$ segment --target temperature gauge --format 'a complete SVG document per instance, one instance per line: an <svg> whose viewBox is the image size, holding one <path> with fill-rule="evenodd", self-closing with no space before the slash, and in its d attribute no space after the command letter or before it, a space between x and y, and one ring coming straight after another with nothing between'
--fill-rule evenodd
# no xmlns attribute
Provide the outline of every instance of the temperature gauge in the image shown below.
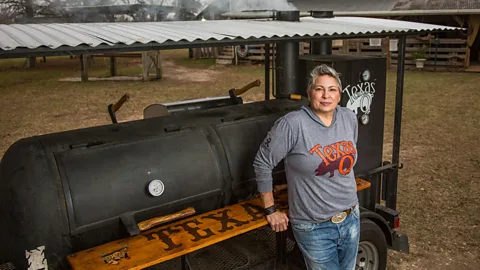
<svg viewBox="0 0 480 270"><path fill-rule="evenodd" d="M360 119L362 124L365 125L367 125L369 122L369 115L367 114L363 114Z"/></svg>
<svg viewBox="0 0 480 270"><path fill-rule="evenodd" d="M371 74L369 70L367 69L368 70L364 70L361 75L363 81L365 82L370 80L371 76Z"/></svg>
<svg viewBox="0 0 480 270"><path fill-rule="evenodd" d="M156 179L156 180L151 181L148 186L148 190L151 195L154 196L160 196L164 191L164 185L162 181Z"/></svg>

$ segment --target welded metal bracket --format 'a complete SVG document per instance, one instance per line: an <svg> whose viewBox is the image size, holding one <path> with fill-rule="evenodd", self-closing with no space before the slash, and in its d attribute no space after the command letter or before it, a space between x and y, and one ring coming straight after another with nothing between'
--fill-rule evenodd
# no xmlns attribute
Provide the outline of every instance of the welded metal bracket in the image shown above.
<svg viewBox="0 0 480 270"><path fill-rule="evenodd" d="M137 224L132 213L127 213L122 215L121 216L120 218L122 223L129 234L131 236L138 235L140 232L139 226Z"/></svg>

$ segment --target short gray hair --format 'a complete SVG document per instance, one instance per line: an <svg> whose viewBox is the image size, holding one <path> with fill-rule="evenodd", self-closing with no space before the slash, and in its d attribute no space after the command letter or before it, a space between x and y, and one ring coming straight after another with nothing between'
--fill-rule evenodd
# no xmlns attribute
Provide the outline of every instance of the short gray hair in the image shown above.
<svg viewBox="0 0 480 270"><path fill-rule="evenodd" d="M339 88L340 93L342 90L342 86L340 78L340 75L336 70L329 66L325 64L322 64L317 66L311 71L308 82L307 92L311 91L317 78L320 76L326 75L331 77L335 79L337 81Z"/></svg>

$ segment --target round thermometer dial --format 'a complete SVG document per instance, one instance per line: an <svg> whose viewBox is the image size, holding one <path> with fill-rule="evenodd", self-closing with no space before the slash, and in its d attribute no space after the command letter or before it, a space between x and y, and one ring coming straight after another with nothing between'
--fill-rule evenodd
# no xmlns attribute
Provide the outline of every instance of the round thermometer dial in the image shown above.
<svg viewBox="0 0 480 270"><path fill-rule="evenodd" d="M160 196L164 191L164 185L162 181L158 180L154 180L149 183L148 188L149 193L153 196Z"/></svg>

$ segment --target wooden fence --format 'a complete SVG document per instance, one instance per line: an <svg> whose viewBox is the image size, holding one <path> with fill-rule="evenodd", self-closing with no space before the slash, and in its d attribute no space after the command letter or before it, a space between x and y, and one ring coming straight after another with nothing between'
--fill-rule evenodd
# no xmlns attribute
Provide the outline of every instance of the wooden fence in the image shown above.
<svg viewBox="0 0 480 270"><path fill-rule="evenodd" d="M466 68L468 63L467 58L467 46L466 39L456 38L442 38L435 40L421 40L414 38L408 38L406 44L406 59L405 64L407 67L415 65L415 60L414 58L415 52L423 52L426 60L425 67L431 69L435 68L441 70L445 69L450 70L457 70ZM398 52L391 52L390 54L391 64L396 65L398 62Z"/></svg>
<svg viewBox="0 0 480 270"><path fill-rule="evenodd" d="M418 52L423 51L426 60L425 65L425 69L436 69L440 70L445 69L461 69L467 67L467 46L466 39L458 38L442 38L438 39L409 37L406 43L406 68L415 68L414 52ZM332 41L332 54L354 55L365 56L385 56L389 66L395 66L398 61L398 55L397 51L391 51L391 43L389 38L377 39L356 39L336 40ZM235 56L236 47L230 46L221 48L216 58L223 62L234 63L264 61L265 46L262 44L248 46L248 52L245 57ZM300 42L299 55L309 54L309 42Z"/></svg>

